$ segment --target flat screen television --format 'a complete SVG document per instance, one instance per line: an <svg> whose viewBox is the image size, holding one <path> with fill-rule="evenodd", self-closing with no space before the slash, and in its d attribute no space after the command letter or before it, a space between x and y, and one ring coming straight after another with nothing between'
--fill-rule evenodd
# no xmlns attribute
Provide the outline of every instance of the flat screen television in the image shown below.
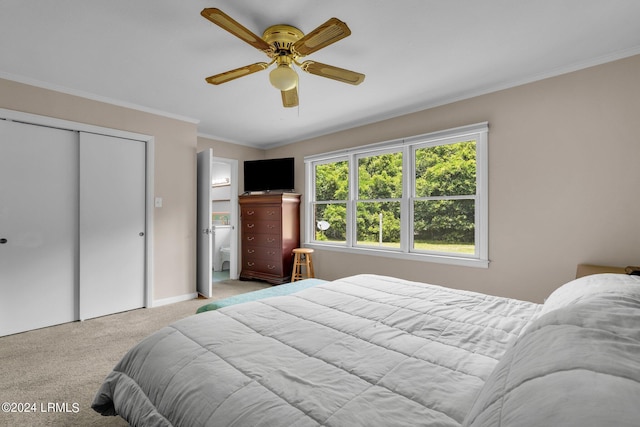
<svg viewBox="0 0 640 427"><path fill-rule="evenodd" d="M273 191L279 190L286 191L290 191L294 190L294 158L285 158L245 161L244 164L244 192Z"/></svg>

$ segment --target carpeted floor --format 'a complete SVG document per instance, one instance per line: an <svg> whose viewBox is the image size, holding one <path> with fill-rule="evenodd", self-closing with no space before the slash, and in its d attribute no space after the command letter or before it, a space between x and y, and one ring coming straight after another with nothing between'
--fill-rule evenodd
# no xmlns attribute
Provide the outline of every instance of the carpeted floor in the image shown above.
<svg viewBox="0 0 640 427"><path fill-rule="evenodd" d="M136 310L88 320L60 325L0 338L0 402L2 406L0 413L0 426L128 426L120 417L104 417L89 408L94 396L103 380L128 349L145 337L174 321L193 314L201 306L218 299L269 287L266 282L230 281L214 283L212 299L202 298L154 308ZM16 403L9 410L21 410L21 413L7 412L5 403Z"/></svg>

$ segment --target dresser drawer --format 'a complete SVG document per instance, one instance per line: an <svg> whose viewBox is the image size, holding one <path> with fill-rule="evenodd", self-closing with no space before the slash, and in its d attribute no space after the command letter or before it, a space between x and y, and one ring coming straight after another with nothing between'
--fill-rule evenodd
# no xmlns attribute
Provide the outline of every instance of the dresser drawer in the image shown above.
<svg viewBox="0 0 640 427"><path fill-rule="evenodd" d="M256 221L271 220L280 221L281 217L281 208L278 206L243 206L241 210L241 216L243 221Z"/></svg>
<svg viewBox="0 0 640 427"><path fill-rule="evenodd" d="M282 266L282 262L273 262L268 260L249 258L243 260L243 269L249 270L251 271L265 273L279 276L283 274Z"/></svg>
<svg viewBox="0 0 640 427"><path fill-rule="evenodd" d="M243 233L243 241L242 243L244 247L258 246L267 247L277 248L281 248L281 236L272 234L247 233Z"/></svg>
<svg viewBox="0 0 640 427"><path fill-rule="evenodd" d="M275 220L263 220L247 219L243 219L242 225L242 229L243 233L247 233L251 234L256 233L260 233L281 234L281 221Z"/></svg>
<svg viewBox="0 0 640 427"><path fill-rule="evenodd" d="M257 246L247 246L243 251L243 258L249 259L253 261L257 259L261 259L274 262L281 262L282 259L280 250L277 248Z"/></svg>

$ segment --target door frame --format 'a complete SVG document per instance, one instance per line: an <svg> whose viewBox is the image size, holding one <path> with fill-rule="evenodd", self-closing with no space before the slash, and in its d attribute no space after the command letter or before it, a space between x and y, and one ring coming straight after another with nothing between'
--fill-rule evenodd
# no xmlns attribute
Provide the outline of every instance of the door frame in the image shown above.
<svg viewBox="0 0 640 427"><path fill-rule="evenodd" d="M154 226L153 222L154 212L154 172L155 142L153 136L115 129L87 124L12 110L0 108L0 119L73 131L93 133L144 142L146 158L145 162L146 172L145 183L146 187L145 202L145 235L146 239L145 256L144 301L145 307L152 307L153 303L153 234Z"/></svg>

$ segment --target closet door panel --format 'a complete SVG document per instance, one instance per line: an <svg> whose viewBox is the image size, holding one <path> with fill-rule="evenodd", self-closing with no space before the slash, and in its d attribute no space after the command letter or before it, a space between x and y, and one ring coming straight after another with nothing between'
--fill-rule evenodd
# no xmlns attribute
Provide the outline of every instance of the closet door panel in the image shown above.
<svg viewBox="0 0 640 427"><path fill-rule="evenodd" d="M85 133L80 133L80 319L86 319L129 310L144 307L145 235L145 143L108 136Z"/></svg>
<svg viewBox="0 0 640 427"><path fill-rule="evenodd" d="M77 304L78 291L76 262L77 258L78 184L78 134L74 132L15 122L0 120L0 336L68 322L78 319Z"/></svg>

